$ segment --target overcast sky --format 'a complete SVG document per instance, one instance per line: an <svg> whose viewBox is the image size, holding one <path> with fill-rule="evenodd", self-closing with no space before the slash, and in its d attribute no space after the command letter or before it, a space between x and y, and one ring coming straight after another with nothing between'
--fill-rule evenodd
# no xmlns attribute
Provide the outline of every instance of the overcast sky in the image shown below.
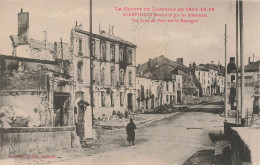
<svg viewBox="0 0 260 165"><path fill-rule="evenodd" d="M184 57L184 62L187 66L190 62L203 63L208 63L212 61L217 64L219 60L224 65L224 27L226 23L228 27L228 56L235 56L235 0L93 0L93 32L98 34L99 24L101 24L101 29L108 31L110 24L115 26L114 30L114 34L137 45L137 63L143 63L149 59L162 55L174 60L180 57ZM0 54L11 55L12 49L10 35L17 35L17 15L22 7L24 12L30 12L30 38L42 40L43 36L43 31L48 31L48 42L59 41L62 36L64 42L70 43L70 29L75 26L76 19L79 25L82 22L84 30L89 30L89 0L0 0L0 18L1 22L0 29ZM175 8L198 7L196 8L208 7L215 8L215 12L208 13L208 18L200 18L198 23L191 24L189 23L150 23L136 24L132 22L130 17L123 17L121 12L116 12L114 7L170 7ZM256 57L260 57L260 2L252 0L244 2L244 40L245 64L247 64L248 56L252 57L253 53Z"/></svg>

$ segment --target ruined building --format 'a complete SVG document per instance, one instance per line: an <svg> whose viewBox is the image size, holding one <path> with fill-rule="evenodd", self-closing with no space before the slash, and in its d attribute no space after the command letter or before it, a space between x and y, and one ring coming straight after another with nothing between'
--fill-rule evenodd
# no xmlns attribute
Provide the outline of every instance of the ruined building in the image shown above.
<svg viewBox="0 0 260 165"><path fill-rule="evenodd" d="M171 77L164 77L163 79L159 79L154 77L147 77L144 75L137 75L136 80L136 109L140 110L141 111L147 111L149 112L163 105L171 105L180 104L182 100L182 76L180 75L176 75L172 74Z"/></svg>
<svg viewBox="0 0 260 165"><path fill-rule="evenodd" d="M126 111L135 111L135 95L136 61L135 63L136 55L136 45L118 37L113 34L113 28L109 28L109 33L100 30L98 34L93 34L92 38L93 60L92 70L93 76L93 92L94 98L93 105L93 114L95 118L102 116L111 116L113 111L124 113ZM81 25L77 26L71 30L71 53L73 60L74 74L76 86L75 93L75 101L82 99L90 104L90 51L89 47L90 37L90 33L83 30ZM92 115L89 111L88 115Z"/></svg>
<svg viewBox="0 0 260 165"><path fill-rule="evenodd" d="M195 70L195 75L199 81L201 85L202 89L201 93L203 97L204 96L210 95L223 94L224 92L224 67L223 67L219 64L217 65L213 64L213 60L211 64L200 64L199 66L193 67L191 68Z"/></svg>
<svg viewBox="0 0 260 165"><path fill-rule="evenodd" d="M177 63L168 59L162 55L153 59L150 59L146 62L144 64L138 65L137 70L137 74L136 91L137 101L136 105L138 110L146 111L150 111L162 105L167 105L180 104L182 101L182 88L183 80L181 75L177 75L171 72L175 68L181 64Z"/></svg>
<svg viewBox="0 0 260 165"><path fill-rule="evenodd" d="M9 155L39 152L67 147L71 147L71 134L74 129L74 114L73 108L74 98L73 77L70 76L71 72L70 64L71 62L68 44L60 42L48 43L47 40L39 41L29 38L29 13L24 13L22 9L18 16L18 35L10 36L13 46L13 56L0 55L0 140L0 155L4 157Z"/></svg>

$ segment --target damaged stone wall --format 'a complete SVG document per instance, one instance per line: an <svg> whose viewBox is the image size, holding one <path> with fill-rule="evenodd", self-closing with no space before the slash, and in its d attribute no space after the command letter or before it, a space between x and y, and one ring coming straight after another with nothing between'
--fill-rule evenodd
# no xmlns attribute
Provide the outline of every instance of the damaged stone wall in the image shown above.
<svg viewBox="0 0 260 165"><path fill-rule="evenodd" d="M53 104L51 101L53 97L53 92L62 92L69 93L72 91L70 87L71 85L69 77L69 62L64 62L64 70L66 74L60 74L60 61L56 62L25 59L17 57L12 57L0 56L1 66L0 89L0 127L23 127L46 126L52 126L53 115L51 109L53 108ZM53 87L51 93L50 88L50 81L52 81Z"/></svg>
<svg viewBox="0 0 260 165"><path fill-rule="evenodd" d="M46 74L44 74L44 72L25 71L25 72L14 71L6 70L8 71L4 71L1 79L0 80L0 90L2 90L2 92L10 90L24 90L35 89L33 90L40 89L45 90L46 88Z"/></svg>
<svg viewBox="0 0 260 165"><path fill-rule="evenodd" d="M48 107L47 104L47 97L46 84L47 76L44 72L38 71L27 71L23 72L6 70L2 76L0 80L0 90L1 88L0 95L0 118L1 122L0 127L21 127L46 126L48 122L46 116L48 116L46 111Z"/></svg>
<svg viewBox="0 0 260 165"><path fill-rule="evenodd" d="M48 124L48 116L49 116L46 105L47 103L44 95L32 95L28 93L28 94L23 93L22 95L8 96L0 96L0 118L1 122L0 127L6 127L4 128L13 127L26 127L43 126L47 126Z"/></svg>
<svg viewBox="0 0 260 165"><path fill-rule="evenodd" d="M58 127L54 128L0 128L0 158L6 158L13 155L20 155L18 154L28 155L41 152L48 152L56 150L59 150L63 148L70 148L71 146L71 135L74 129L74 127L61 127L57 128Z"/></svg>

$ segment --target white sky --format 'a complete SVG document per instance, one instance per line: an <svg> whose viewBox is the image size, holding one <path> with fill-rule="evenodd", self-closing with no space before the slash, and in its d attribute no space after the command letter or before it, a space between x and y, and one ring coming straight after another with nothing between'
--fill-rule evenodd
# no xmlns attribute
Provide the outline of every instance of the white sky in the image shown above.
<svg viewBox="0 0 260 165"><path fill-rule="evenodd" d="M235 0L93 0L93 32L98 33L98 27L100 22L102 30L108 31L110 25L115 25L114 34L126 40L131 41L137 45L137 64L147 61L148 59L163 55L173 60L179 57L183 57L187 66L190 62L203 63L207 63L213 60L216 65L218 60L224 65L224 25L227 24L228 28L228 56L235 56ZM89 30L89 0L0 0L0 18L1 22L0 29L0 54L11 55L12 49L10 35L17 35L17 15L22 7L24 12L30 12L30 37L36 39L43 39L43 31L48 31L48 42L59 41L62 36L64 42L70 43L70 30L75 24L76 20L83 25L84 30ZM199 8L203 7L207 7L215 8L215 12L209 13L207 18L199 19L198 23L191 24L187 23L148 23L135 26L130 17L123 17L120 12L115 12L114 7L169 7L176 8L195 7ZM253 53L256 57L260 57L260 1L251 0L244 2L244 40L245 64L247 64L248 56L252 57Z"/></svg>

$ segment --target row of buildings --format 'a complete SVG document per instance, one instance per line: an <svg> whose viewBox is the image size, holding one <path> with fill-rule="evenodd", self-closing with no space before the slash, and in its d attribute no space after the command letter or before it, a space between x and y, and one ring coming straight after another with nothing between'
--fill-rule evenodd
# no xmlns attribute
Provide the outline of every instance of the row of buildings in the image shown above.
<svg viewBox="0 0 260 165"><path fill-rule="evenodd" d="M122 113L126 111L133 112L137 110L150 111L164 104L180 104L184 95L201 96L222 93L223 78L220 66L211 65L187 67L183 65L183 59L177 59L177 63L162 56L152 59L141 65L136 66L136 45L114 35L113 28L107 32L100 29L98 34L92 34L92 41L90 41L90 33L77 24L71 29L70 43L65 43L61 40L53 43L47 41L47 31L42 32L44 37L42 41L36 40L29 37L29 13L22 10L18 15L18 34L10 36L13 48L13 55L0 55L0 121L1 155L21 154L40 151L50 150L61 147L71 147L74 136L72 136L76 125L76 135L81 139L92 137L92 126L93 118L112 115L113 111L118 111ZM89 104L93 93L93 107ZM92 49L92 56L89 55Z"/></svg>
<svg viewBox="0 0 260 165"><path fill-rule="evenodd" d="M168 77L181 76L182 80L181 87L182 89L181 96L176 95L178 102L181 102L181 97L189 95L199 97L212 95L223 94L224 92L224 67L219 64L217 65L213 63L213 61L209 64L202 64L198 65L198 66L194 63L188 67L183 64L183 58L179 58L175 61L173 61L161 55L161 56L151 59L147 62L138 66L137 67L137 77L140 75L147 77L151 79L168 79Z"/></svg>

